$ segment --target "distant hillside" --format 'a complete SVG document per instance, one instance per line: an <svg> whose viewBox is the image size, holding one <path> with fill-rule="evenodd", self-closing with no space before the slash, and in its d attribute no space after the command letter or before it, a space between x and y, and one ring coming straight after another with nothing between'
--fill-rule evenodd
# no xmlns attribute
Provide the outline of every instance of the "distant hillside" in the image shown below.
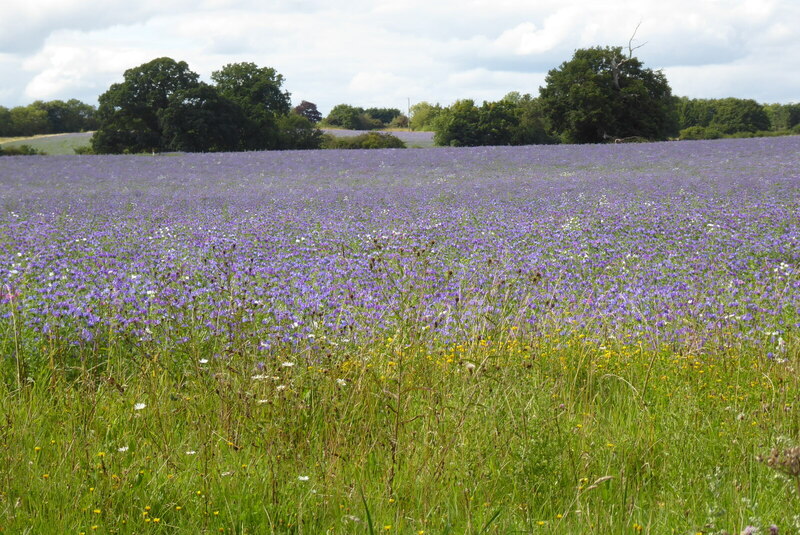
<svg viewBox="0 0 800 535"><path fill-rule="evenodd" d="M25 145L30 146L48 155L56 155L75 154L74 149L89 146L93 132L85 132L83 133L76 133L58 134L37 136L25 138L14 138L4 141L0 137L0 147L11 147Z"/></svg>

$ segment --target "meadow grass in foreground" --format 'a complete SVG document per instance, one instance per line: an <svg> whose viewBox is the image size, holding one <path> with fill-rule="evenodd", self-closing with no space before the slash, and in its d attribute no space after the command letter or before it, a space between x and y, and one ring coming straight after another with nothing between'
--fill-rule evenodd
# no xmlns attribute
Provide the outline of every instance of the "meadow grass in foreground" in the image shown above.
<svg viewBox="0 0 800 535"><path fill-rule="evenodd" d="M627 145L210 154L155 156L0 157L0 533L275 533L442 534L519 533L785 534L800 533L800 378L800 137Z"/></svg>
<svg viewBox="0 0 800 535"><path fill-rule="evenodd" d="M34 383L7 389L2 398L0 528L8 533L739 533L748 526L778 525L783 533L797 533L799 498L795 481L756 459L798 435L798 358L779 364L743 350L699 356L631 342L589 343L582 337L523 340L512 330L496 337L452 346L437 344L412 330L363 347L340 347L331 353L296 355L255 367L257 356L243 354L220 360L200 353L192 363L177 362L164 347L143 353L121 346L99 348L100 355L83 354L84 369L66 369L58 363L59 347L41 347L53 356L52 365Z"/></svg>

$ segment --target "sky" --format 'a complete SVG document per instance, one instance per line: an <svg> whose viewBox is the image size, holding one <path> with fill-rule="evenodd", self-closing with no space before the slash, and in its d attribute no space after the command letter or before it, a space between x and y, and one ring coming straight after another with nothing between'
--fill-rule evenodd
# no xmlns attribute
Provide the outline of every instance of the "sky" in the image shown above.
<svg viewBox="0 0 800 535"><path fill-rule="evenodd" d="M511 91L537 95L548 71L570 59L576 49L594 46L628 46L631 36L635 54L648 68L663 70L675 94L695 98L747 97L762 102L800 102L800 0L282 0L4 0L0 22L0 104L9 107L41 100L77 98L92 104L113 83L122 81L125 70L162 56L184 61L204 80L227 63L248 62L276 69L285 79L284 88L290 92L295 105L304 99L315 103L324 115L339 102L364 107L393 107L405 111L409 103L424 101L448 105L458 99L498 100Z"/></svg>

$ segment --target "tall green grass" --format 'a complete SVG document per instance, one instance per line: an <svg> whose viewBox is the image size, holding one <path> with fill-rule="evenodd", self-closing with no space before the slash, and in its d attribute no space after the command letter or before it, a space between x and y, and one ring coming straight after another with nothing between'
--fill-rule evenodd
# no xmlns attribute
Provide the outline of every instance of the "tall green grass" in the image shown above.
<svg viewBox="0 0 800 535"><path fill-rule="evenodd" d="M5 148L10 148L19 147L26 145L44 154L51 155L70 155L75 154L76 150L89 148L91 139L92 133L83 133L79 134L59 134L13 139L6 141L0 140L0 147Z"/></svg>
<svg viewBox="0 0 800 535"><path fill-rule="evenodd" d="M209 352L178 354L171 347L138 347L120 340L81 349L57 340L32 343L29 334L21 331L22 344L3 334L3 388L0 400L0 527L3 533L428 533L737 533L752 525L767 534L772 523L784 533L798 533L800 501L793 479L758 460L758 456L797 445L800 423L797 347L789 347L789 361L770 361L752 347L696 355L634 340L594 343L584 337L524 336L516 328L479 334L461 344L446 344L408 325L382 339L362 346L343 341L311 351L277 353L268 358L245 352L216 358ZM19 378L17 357L39 363Z"/></svg>

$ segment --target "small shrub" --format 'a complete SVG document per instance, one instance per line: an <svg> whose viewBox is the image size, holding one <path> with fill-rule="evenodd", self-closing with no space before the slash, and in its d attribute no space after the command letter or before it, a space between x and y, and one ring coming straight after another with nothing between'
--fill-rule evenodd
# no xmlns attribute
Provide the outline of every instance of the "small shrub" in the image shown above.
<svg viewBox="0 0 800 535"><path fill-rule="evenodd" d="M9 147L0 147L0 156L28 155L43 155L47 153L45 153L27 144L22 145Z"/></svg>
<svg viewBox="0 0 800 535"><path fill-rule="evenodd" d="M721 138L722 134L717 130L711 127L693 126L680 131L679 136L679 140L694 140L717 139Z"/></svg>
<svg viewBox="0 0 800 535"><path fill-rule="evenodd" d="M327 149L370 149L393 148L406 148L405 143L397 137L391 134L374 132L369 132L361 135L346 137L337 137L327 134L323 136L322 148Z"/></svg>

